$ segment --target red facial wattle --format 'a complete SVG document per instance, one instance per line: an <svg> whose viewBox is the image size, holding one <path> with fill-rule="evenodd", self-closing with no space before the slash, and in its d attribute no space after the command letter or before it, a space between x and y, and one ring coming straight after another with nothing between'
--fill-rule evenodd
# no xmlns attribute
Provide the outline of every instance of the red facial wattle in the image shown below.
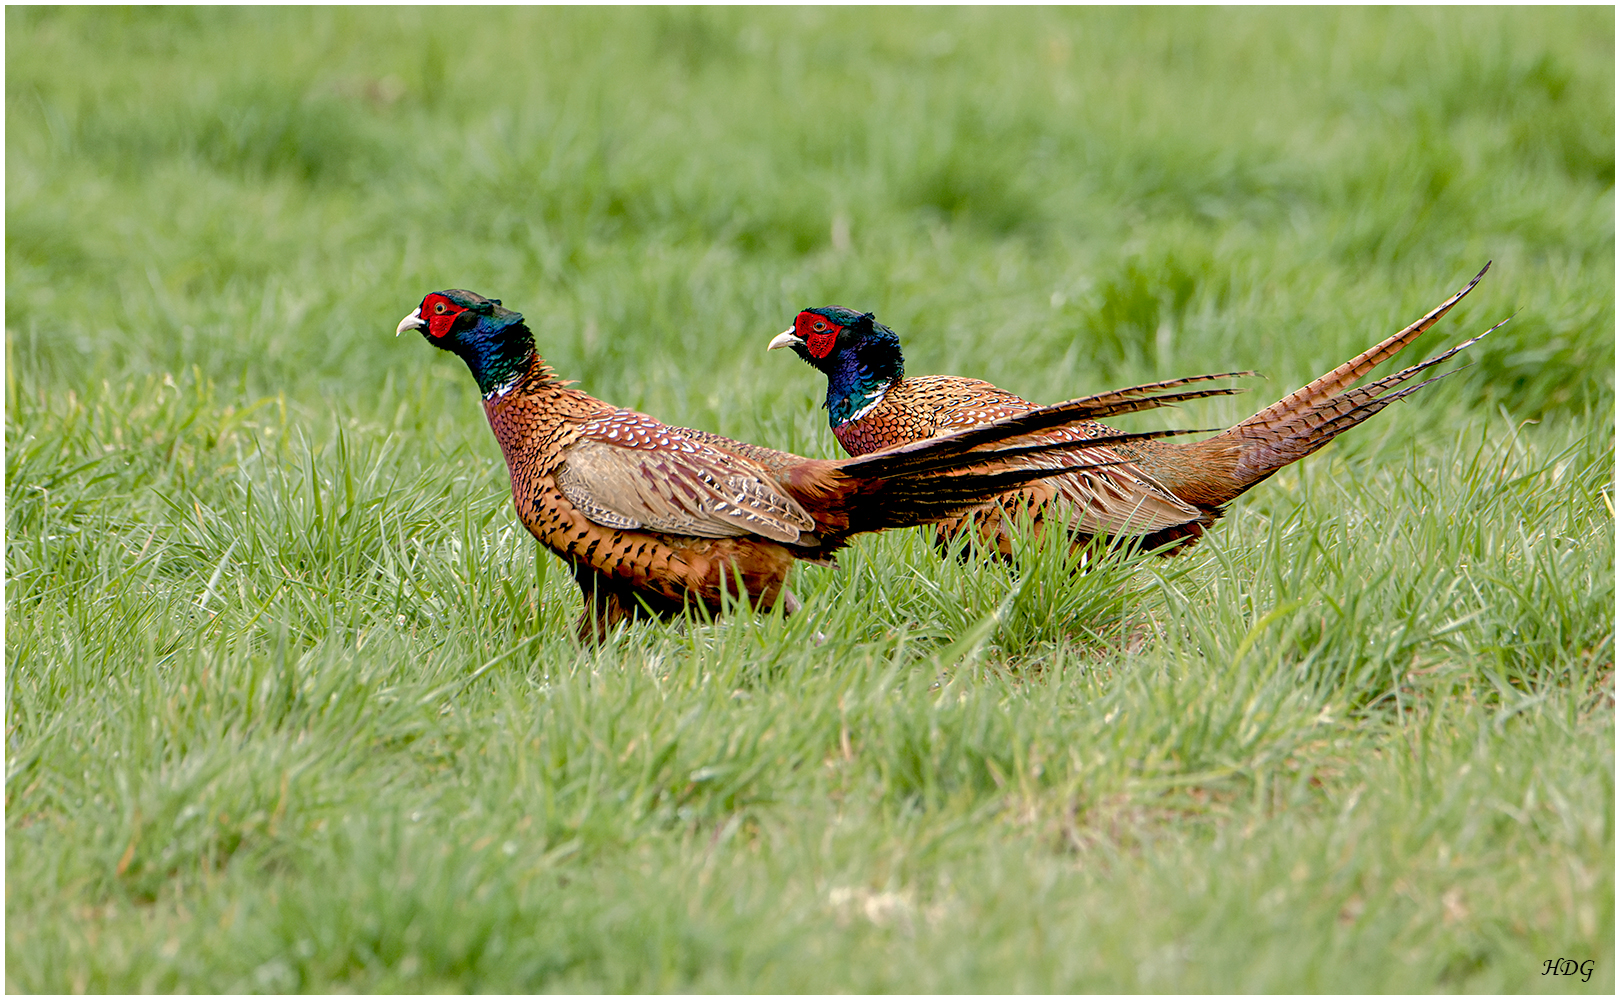
<svg viewBox="0 0 1620 1000"><path fill-rule="evenodd" d="M799 314L795 321L796 333L805 343L808 351L814 358L827 358L833 350L842 328L816 313L807 311Z"/></svg>
<svg viewBox="0 0 1620 1000"><path fill-rule="evenodd" d="M423 317L427 323L427 332L436 339L441 339L449 334L457 316L465 310L442 296L436 294L426 297L421 308Z"/></svg>

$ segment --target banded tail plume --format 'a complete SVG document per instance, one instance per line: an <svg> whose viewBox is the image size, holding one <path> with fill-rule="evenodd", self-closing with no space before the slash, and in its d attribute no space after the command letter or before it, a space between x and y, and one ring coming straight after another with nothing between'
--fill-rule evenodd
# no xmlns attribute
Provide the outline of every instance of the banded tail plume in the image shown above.
<svg viewBox="0 0 1620 1000"><path fill-rule="evenodd" d="M1200 538L1234 499L1281 468L1311 454L1339 435L1445 375L1411 383L1502 325L1387 377L1356 386L1374 367L1393 357L1430 328L1478 284L1490 267L1489 263L1462 289L1399 332L1227 430L1201 441L1140 440L1105 444L1118 431L1094 421L1065 425L1038 435L1041 441L1068 443L1071 447L1030 459L1053 466L1094 463L1006 492L995 505L939 525L941 543L971 523L1010 557L1009 511L1027 507L1038 530L1048 519L1065 521L1078 542L1097 536L1137 538L1144 548L1175 552ZM771 340L770 349L789 348L828 377L826 406L832 431L848 455L868 455L1035 410L1038 405L981 380L951 376L906 377L898 335L868 314L835 305L800 311L792 327ZM1164 393L1187 386L1256 373L1228 372L1135 386L1077 400L1101 408L1143 398L1172 402ZM1182 399L1237 390L1178 391Z"/></svg>

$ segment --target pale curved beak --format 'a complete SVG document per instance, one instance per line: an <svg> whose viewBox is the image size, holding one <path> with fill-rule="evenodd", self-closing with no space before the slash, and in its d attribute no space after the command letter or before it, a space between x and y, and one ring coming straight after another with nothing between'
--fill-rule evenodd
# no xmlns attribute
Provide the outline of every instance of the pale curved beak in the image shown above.
<svg viewBox="0 0 1620 1000"><path fill-rule="evenodd" d="M400 322L396 329L396 337L402 334L408 330L417 330L422 328L427 325L422 319L420 315L420 306Z"/></svg>
<svg viewBox="0 0 1620 1000"><path fill-rule="evenodd" d="M768 346L768 350L774 350L802 345L806 342L798 336L792 327L774 337Z"/></svg>

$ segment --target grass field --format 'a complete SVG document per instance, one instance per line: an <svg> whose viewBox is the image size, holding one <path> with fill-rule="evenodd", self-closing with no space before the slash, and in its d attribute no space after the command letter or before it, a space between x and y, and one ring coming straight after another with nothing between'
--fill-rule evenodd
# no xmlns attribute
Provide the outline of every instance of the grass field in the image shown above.
<svg viewBox="0 0 1620 1000"><path fill-rule="evenodd" d="M588 990L1045 991L1111 990L1614 991L1614 17L1612 9L1372 11L6 10L6 988L10 991ZM1115 559L1071 577L1058 547L1030 545L1018 571L938 560L919 531L860 538L837 568L796 569L805 613L634 627L597 650L571 640L578 590L516 522L502 461L462 364L393 328L429 290L467 286L526 313L550 362L595 395L669 420L815 456L834 456L817 373L764 345L800 308L834 302L871 309L903 335L911 372L973 375L1046 402L1153 378L1256 367L1254 394L1139 418L1133 426L1211 426L1236 420L1421 315L1490 260L1491 274L1421 347L1438 350L1512 314L1460 373L1250 491L1206 541L1176 561ZM1541 975L1561 957L1594 961L1590 981Z"/></svg>

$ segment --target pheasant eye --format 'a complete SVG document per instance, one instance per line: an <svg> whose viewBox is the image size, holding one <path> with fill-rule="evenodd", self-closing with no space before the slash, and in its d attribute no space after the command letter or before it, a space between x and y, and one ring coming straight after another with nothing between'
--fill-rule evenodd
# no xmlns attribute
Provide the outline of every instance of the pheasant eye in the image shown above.
<svg viewBox="0 0 1620 1000"><path fill-rule="evenodd" d="M806 349L813 358L826 358L830 356L835 346L841 328L820 318L811 323L804 337Z"/></svg>
<svg viewBox="0 0 1620 1000"><path fill-rule="evenodd" d="M451 329L462 310L455 308L453 304L441 298L432 302L431 314L427 318L427 333L435 338L444 338L450 333Z"/></svg>

